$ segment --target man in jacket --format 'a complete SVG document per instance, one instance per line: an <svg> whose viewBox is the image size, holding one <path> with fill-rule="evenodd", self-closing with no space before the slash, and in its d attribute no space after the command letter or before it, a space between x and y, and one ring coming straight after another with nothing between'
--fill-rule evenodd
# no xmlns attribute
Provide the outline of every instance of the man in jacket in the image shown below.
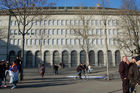
<svg viewBox="0 0 140 93"><path fill-rule="evenodd" d="M137 73L138 75L137 70L138 70L135 58L133 57L132 56L132 61L129 67L129 71L128 76L131 90L131 93L135 93L134 90L137 83Z"/></svg>
<svg viewBox="0 0 140 93"><path fill-rule="evenodd" d="M119 67L119 71L122 81L123 93L129 93L129 81L128 76L129 66L129 62L126 56L123 56L122 61L120 63Z"/></svg>

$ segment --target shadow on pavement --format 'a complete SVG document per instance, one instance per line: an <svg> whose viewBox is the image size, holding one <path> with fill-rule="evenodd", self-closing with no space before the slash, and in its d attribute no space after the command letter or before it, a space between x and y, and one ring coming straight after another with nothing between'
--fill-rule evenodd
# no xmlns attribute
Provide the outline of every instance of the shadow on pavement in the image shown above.
<svg viewBox="0 0 140 93"><path fill-rule="evenodd" d="M122 89L117 89L119 90L115 90L107 93L116 93L120 91L122 91Z"/></svg>
<svg viewBox="0 0 140 93"><path fill-rule="evenodd" d="M35 78L31 80L27 80L21 83L20 85L20 82L17 86L17 88L35 88L46 87L49 86L47 87L52 86L60 86L74 84L77 82L73 81L70 79L62 78L64 79L60 78Z"/></svg>

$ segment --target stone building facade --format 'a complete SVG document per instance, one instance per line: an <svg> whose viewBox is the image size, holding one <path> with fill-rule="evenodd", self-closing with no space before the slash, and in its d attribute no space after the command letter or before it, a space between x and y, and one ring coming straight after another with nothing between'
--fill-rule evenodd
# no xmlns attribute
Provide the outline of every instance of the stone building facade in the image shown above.
<svg viewBox="0 0 140 93"><path fill-rule="evenodd" d="M89 64L95 66L106 66L106 60L105 56L106 54L105 49L106 51L105 42L105 34L103 26L103 18L96 8L86 7L83 9L83 13L81 14L80 13L81 9L76 7L56 7L52 8L48 8L50 12L51 11L49 15L45 14L41 15L37 15L37 16L33 21L33 27L28 32L25 37L25 57L24 66L27 67L37 67L40 61L46 64L46 66L51 66L54 64L64 63L67 67L74 67L81 63L86 63L85 52L81 47L79 43L83 40L80 36L75 35L73 30L70 28L73 26L77 26L82 27L82 21L77 16L82 15L89 17L92 15L92 16L90 20L88 20L88 25L90 28L88 34L93 35L93 37L89 37L88 42L90 43L89 54ZM21 35L18 30L18 26L16 21L14 17L12 15L10 21L9 20L10 16L2 13L0 15L0 28L8 33L9 22L10 22L10 28L9 33L10 33L9 40L8 53L7 50L7 38L1 39L0 44L0 60L5 59L6 59L7 53L9 54L10 60L10 61L14 61L16 57L21 55L22 36ZM107 34L108 38L107 40L109 48L108 50L109 60L109 65L112 66L117 66L119 63L123 54L119 49L117 46L118 46L119 42L117 42L114 38L120 31L121 30L117 22L119 17L118 13L116 9L108 9L106 10L107 14L104 16L107 16ZM40 58L40 45L42 46L41 51L42 58ZM76 38L81 38L80 41ZM41 17L44 19L40 20L40 18ZM95 11L94 13L90 11ZM99 37L94 37L97 36Z"/></svg>

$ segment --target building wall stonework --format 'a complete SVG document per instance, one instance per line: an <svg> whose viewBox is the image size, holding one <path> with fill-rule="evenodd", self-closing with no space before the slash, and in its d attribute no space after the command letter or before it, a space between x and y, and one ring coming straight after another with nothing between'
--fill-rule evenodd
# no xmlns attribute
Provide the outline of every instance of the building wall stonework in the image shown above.
<svg viewBox="0 0 140 93"><path fill-rule="evenodd" d="M29 32L25 37L25 60L24 64L25 68L28 65L27 60L27 55L29 51L32 53L31 59L30 60L32 61L30 67L34 67L39 63L35 63L38 57L36 53L40 50L40 42L43 44L42 49L42 62L45 62L44 58L45 54L44 54L47 50L49 53L49 62L51 66L54 64L54 52L56 51L60 54L58 55L59 59L59 63L65 60L67 60L68 67L72 67L72 60L77 60L75 61L76 67L79 63L80 65L80 54L83 49L79 46L79 41L76 41L77 38L81 38L80 40L82 40L82 38L81 37L76 35L72 32L71 27L78 24L80 28L83 25L80 25L81 19L80 21L79 15L72 15L58 14L60 15L54 14L56 15L45 15L42 17L49 16L41 21L39 19L40 15L34 20L34 24L30 31ZM91 46L89 50L94 52L94 56L95 64L91 65L97 66L106 66L106 62L105 53L106 55L105 49L106 51L105 44L105 37L104 28L103 23L102 25L103 20L101 15L93 15L91 19L89 20L90 22L89 27L91 28L89 32L89 34L93 34L97 36L95 37L91 37L89 38L89 42L91 42ZM118 15L107 15L107 28L108 42L109 50L111 51L112 59L112 66L116 66L116 62L115 62L117 53L115 54L117 50L120 52L120 56L118 52L119 57L123 56L123 54L120 49L116 46L118 45L117 41L113 40L113 39L121 29L117 26L117 23ZM8 53L10 54L11 50L15 52L15 55L12 56L14 61L14 56L17 56L19 51L21 51L22 37L19 33L18 31L18 27L16 21L14 17L11 18L10 32L9 43L10 43ZM0 60L5 59L6 61L7 53L6 55L7 47L6 49L7 44L7 40L3 41L5 45L2 45L2 41L1 39L0 48ZM8 30L9 16L1 15L0 23L1 25L0 27L6 29L4 30L8 32ZM40 36L42 35L39 35L40 31L45 31L45 33L47 33L44 37L42 41L40 41ZM76 56L72 57L72 51L76 51ZM99 59L103 60L104 63L100 65L99 60ZM64 50L67 55L63 55ZM101 51L101 55L99 56L99 51ZM89 17L92 15L87 15L85 16ZM103 59L102 58L99 57L103 55ZM72 58L76 58L77 59L72 59ZM38 34L37 36L34 34Z"/></svg>

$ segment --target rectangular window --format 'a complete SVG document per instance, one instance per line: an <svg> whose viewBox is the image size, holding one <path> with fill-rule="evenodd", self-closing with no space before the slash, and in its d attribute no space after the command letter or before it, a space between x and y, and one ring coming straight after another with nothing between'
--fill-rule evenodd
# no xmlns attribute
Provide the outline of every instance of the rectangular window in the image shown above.
<svg viewBox="0 0 140 93"><path fill-rule="evenodd" d="M63 27L64 24L64 20L61 20L61 24Z"/></svg>
<svg viewBox="0 0 140 93"><path fill-rule="evenodd" d="M103 29L100 29L100 35L103 35Z"/></svg>
<svg viewBox="0 0 140 93"><path fill-rule="evenodd" d="M17 43L20 47L21 43L21 41L22 40L18 39Z"/></svg>
<svg viewBox="0 0 140 93"><path fill-rule="evenodd" d="M44 25L47 25L47 20L44 20Z"/></svg>
<svg viewBox="0 0 140 93"><path fill-rule="evenodd" d="M35 32L32 28L31 30L31 35L34 35L35 33Z"/></svg>
<svg viewBox="0 0 140 93"><path fill-rule="evenodd" d="M14 23L15 27L17 24L16 20Z"/></svg>
<svg viewBox="0 0 140 93"><path fill-rule="evenodd" d="M17 45L17 40L15 38L14 45Z"/></svg>
<svg viewBox="0 0 140 93"><path fill-rule="evenodd" d="M90 30L88 30L88 35L92 35L92 31Z"/></svg>
<svg viewBox="0 0 140 93"><path fill-rule="evenodd" d="M72 41L74 40L70 39L70 45L73 45L73 42Z"/></svg>
<svg viewBox="0 0 140 93"><path fill-rule="evenodd" d="M66 20L65 23L66 27L68 24L68 20Z"/></svg>
<svg viewBox="0 0 140 93"><path fill-rule="evenodd" d="M10 35L13 35L14 34L14 30L10 30Z"/></svg>
<svg viewBox="0 0 140 93"><path fill-rule="evenodd" d="M57 25L61 25L61 21L59 20L57 20Z"/></svg>
<svg viewBox="0 0 140 93"><path fill-rule="evenodd" d="M37 45L37 39L35 39L35 45Z"/></svg>
<svg viewBox="0 0 140 93"><path fill-rule="evenodd" d="M10 44L13 45L13 39L10 39Z"/></svg>
<svg viewBox="0 0 140 93"><path fill-rule="evenodd" d="M17 30L15 28L14 32L14 35L17 35Z"/></svg>
<svg viewBox="0 0 140 93"><path fill-rule="evenodd" d="M57 21L55 19L54 21L54 26L58 25L57 24Z"/></svg>
<svg viewBox="0 0 140 93"><path fill-rule="evenodd" d="M37 28L35 31L35 35L39 35L39 30Z"/></svg>
<svg viewBox="0 0 140 93"><path fill-rule="evenodd" d="M109 27L111 24L111 20L107 20L109 21L107 22Z"/></svg>
<svg viewBox="0 0 140 93"><path fill-rule="evenodd" d="M40 38L39 42L39 45L42 45L42 40Z"/></svg>
<svg viewBox="0 0 140 93"><path fill-rule="evenodd" d="M116 26L116 20L112 20L112 25L115 26Z"/></svg>
<svg viewBox="0 0 140 93"><path fill-rule="evenodd" d="M52 35L55 35L55 31L56 30L52 29Z"/></svg>
<svg viewBox="0 0 140 93"><path fill-rule="evenodd" d="M95 43L95 39L92 39L92 45L96 44Z"/></svg>
<svg viewBox="0 0 140 93"><path fill-rule="evenodd" d="M68 45L68 39L65 40L65 45Z"/></svg>
<svg viewBox="0 0 140 93"><path fill-rule="evenodd" d="M63 45L64 41L64 39L61 39L61 45Z"/></svg>
<svg viewBox="0 0 140 93"><path fill-rule="evenodd" d="M32 38L31 40L30 38L30 44L32 47L33 42Z"/></svg>
<svg viewBox="0 0 140 93"><path fill-rule="evenodd" d="M59 45L59 39L57 39L56 44Z"/></svg>
<svg viewBox="0 0 140 93"><path fill-rule="evenodd" d="M15 39L13 39L13 45L15 45Z"/></svg>
<svg viewBox="0 0 140 93"><path fill-rule="evenodd" d="M64 33L64 29L61 29L61 35L65 34Z"/></svg>
<svg viewBox="0 0 140 93"><path fill-rule="evenodd" d="M52 39L52 45L54 45L54 39Z"/></svg>
<svg viewBox="0 0 140 93"><path fill-rule="evenodd" d="M49 28L48 30L48 35L52 34L51 33L51 30Z"/></svg>
<svg viewBox="0 0 140 93"><path fill-rule="evenodd" d="M100 30L96 29L96 35L99 35L99 31Z"/></svg>
<svg viewBox="0 0 140 93"><path fill-rule="evenodd" d="M50 45L50 39L48 39L48 45Z"/></svg>
<svg viewBox="0 0 140 93"><path fill-rule="evenodd" d="M46 39L44 39L43 44L44 45L46 45Z"/></svg>
<svg viewBox="0 0 140 93"><path fill-rule="evenodd" d="M95 20L95 24L97 27L98 24L98 20Z"/></svg>
<svg viewBox="0 0 140 93"><path fill-rule="evenodd" d="M112 45L112 39L109 39L109 44Z"/></svg>
<svg viewBox="0 0 140 93"><path fill-rule="evenodd" d="M108 35L111 35L111 29L108 29Z"/></svg>

